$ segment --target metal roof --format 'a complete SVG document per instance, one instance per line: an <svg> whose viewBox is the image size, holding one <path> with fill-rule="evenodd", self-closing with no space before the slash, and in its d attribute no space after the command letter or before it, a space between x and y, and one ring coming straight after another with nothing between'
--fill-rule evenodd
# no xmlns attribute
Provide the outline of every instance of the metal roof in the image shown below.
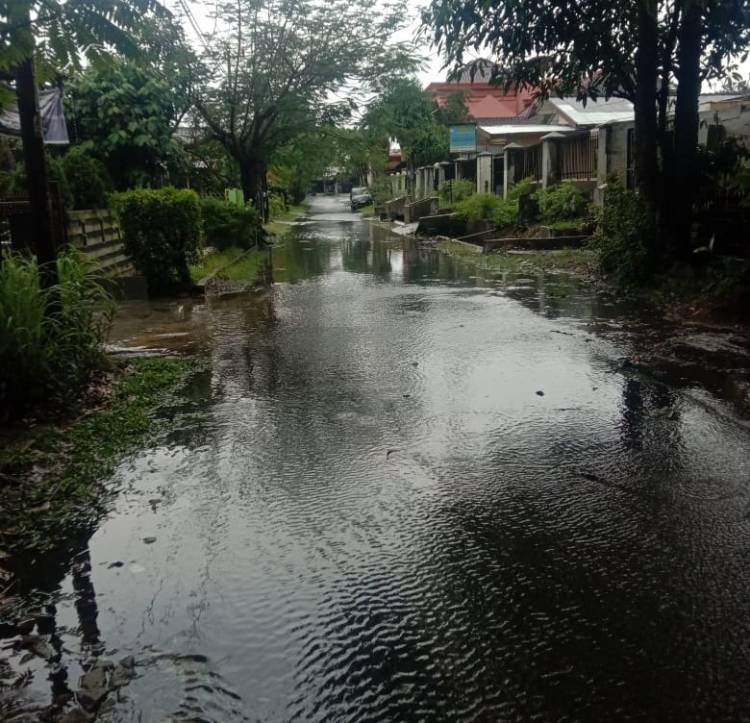
<svg viewBox="0 0 750 723"><path fill-rule="evenodd" d="M566 97L562 98L550 98L548 102L571 122L578 126L597 126L606 124L633 120L634 116L633 104L628 100L616 98L593 100L589 99L585 104L574 97Z"/></svg>
<svg viewBox="0 0 750 723"><path fill-rule="evenodd" d="M530 124L525 124L484 125L479 125L479 129L491 136L504 136L547 133L552 132L573 132L575 129L568 126L539 124Z"/></svg>

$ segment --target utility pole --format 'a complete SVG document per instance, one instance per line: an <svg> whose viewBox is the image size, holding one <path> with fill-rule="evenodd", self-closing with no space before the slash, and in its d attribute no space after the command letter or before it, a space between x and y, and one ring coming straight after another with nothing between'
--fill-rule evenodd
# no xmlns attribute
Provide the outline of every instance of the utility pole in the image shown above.
<svg viewBox="0 0 750 723"><path fill-rule="evenodd" d="M49 186L49 174L44 145L43 131L34 68L34 42L28 4L15 17L23 29L29 56L15 68L16 90L29 200L31 208L31 224L34 248L40 268L42 285L47 289L57 283L56 246Z"/></svg>

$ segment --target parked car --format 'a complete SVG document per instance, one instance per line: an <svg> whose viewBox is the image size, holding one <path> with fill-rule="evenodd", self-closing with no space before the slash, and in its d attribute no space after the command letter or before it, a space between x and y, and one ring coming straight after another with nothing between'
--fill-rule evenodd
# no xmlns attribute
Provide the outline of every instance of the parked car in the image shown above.
<svg viewBox="0 0 750 723"><path fill-rule="evenodd" d="M359 193L352 193L350 203L352 212L372 204L373 203L373 199L368 189L365 188L364 190L358 189Z"/></svg>
<svg viewBox="0 0 750 723"><path fill-rule="evenodd" d="M368 187L364 186L362 187L352 187L352 188L350 192L350 199L351 199L356 195L360 195L366 193L368 193Z"/></svg>

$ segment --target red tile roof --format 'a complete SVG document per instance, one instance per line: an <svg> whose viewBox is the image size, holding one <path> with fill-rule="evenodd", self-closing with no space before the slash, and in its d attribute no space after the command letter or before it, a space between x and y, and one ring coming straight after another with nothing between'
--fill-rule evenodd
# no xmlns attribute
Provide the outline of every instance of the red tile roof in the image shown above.
<svg viewBox="0 0 750 723"><path fill-rule="evenodd" d="M465 102L471 118L478 121L492 119L514 118L524 112L533 103L533 89L522 88L518 90L510 89L506 92L501 86L480 82L462 81L458 82L436 82L429 84L425 90L434 98L439 105L443 106L447 103L449 96L457 92L463 92L465 96Z"/></svg>

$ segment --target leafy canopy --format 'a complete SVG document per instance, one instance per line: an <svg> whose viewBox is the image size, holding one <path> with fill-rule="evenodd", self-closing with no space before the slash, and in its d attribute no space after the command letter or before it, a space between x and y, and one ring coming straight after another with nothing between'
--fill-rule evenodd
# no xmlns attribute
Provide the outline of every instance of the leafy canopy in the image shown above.
<svg viewBox="0 0 750 723"><path fill-rule="evenodd" d="M126 60L116 60L105 65L91 66L68 82L66 93L66 113L72 141L86 151L100 158L106 165L113 180L118 188L141 184L158 174L160 166L178 153L172 135L182 115L182 108L178 106L170 84L150 69Z"/></svg>
<svg viewBox="0 0 750 723"><path fill-rule="evenodd" d="M363 124L373 144L378 147L387 148L388 138L397 138L399 143L409 162L414 166L428 165L447 158L449 150L448 124L465 120L467 113L462 94L453 94L445 108L440 108L429 95L424 92L416 79L405 78L391 81L371 104L363 119Z"/></svg>
<svg viewBox="0 0 750 723"><path fill-rule="evenodd" d="M319 125L349 118L363 95L379 84L383 79L413 67L413 54L409 45L392 41L392 34L403 24L403 3L387 3L374 15L370 3L363 0L333 0L323 3L312 0L237 0L218 3L217 32L207 39L207 46L202 55L202 88L195 101L198 113L215 139L221 142L246 172L250 161L264 165L271 161L274 153Z"/></svg>

